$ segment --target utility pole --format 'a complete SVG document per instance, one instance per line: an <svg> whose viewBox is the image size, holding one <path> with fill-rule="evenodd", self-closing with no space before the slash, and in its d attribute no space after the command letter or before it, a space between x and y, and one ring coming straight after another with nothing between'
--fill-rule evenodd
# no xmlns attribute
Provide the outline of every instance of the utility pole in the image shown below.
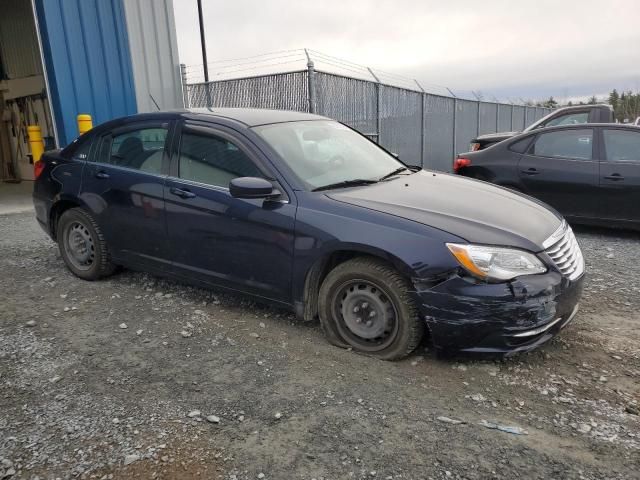
<svg viewBox="0 0 640 480"><path fill-rule="evenodd" d="M200 34L201 42L201 48L203 61L204 77L205 82L209 82L208 66L206 49L206 45L204 27L203 21L202 0L197 0L199 23Z"/></svg>

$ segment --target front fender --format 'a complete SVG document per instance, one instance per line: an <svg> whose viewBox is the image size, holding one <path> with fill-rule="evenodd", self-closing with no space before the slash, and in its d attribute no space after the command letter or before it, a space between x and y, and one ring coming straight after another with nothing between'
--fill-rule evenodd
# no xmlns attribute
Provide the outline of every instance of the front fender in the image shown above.
<svg viewBox="0 0 640 480"><path fill-rule="evenodd" d="M460 238L443 231L399 217L352 205L334 201L323 196L309 195L305 198L299 198L299 206L296 218L296 236L294 256L293 302L298 303L303 301L306 280L313 267L336 252L354 252L373 256L387 260L402 274L413 282L420 281L424 282L441 277L447 272L458 268L458 264L445 246L446 242L462 242Z"/></svg>

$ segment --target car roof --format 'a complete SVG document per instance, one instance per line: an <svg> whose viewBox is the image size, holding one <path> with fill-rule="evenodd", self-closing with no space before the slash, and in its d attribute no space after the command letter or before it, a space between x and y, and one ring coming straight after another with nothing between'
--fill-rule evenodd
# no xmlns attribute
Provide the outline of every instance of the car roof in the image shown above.
<svg viewBox="0 0 640 480"><path fill-rule="evenodd" d="M640 126L618 123L580 123L582 124L557 125L535 129L521 134L513 138L523 137L526 135L534 135L539 133L560 130L595 128L607 128L626 129L636 131L640 131Z"/></svg>
<svg viewBox="0 0 640 480"><path fill-rule="evenodd" d="M304 112L280 110L249 108L209 108L191 108L183 111L199 116L220 117L236 121L244 124L249 127L278 123L299 121L322 120L330 120L329 118Z"/></svg>

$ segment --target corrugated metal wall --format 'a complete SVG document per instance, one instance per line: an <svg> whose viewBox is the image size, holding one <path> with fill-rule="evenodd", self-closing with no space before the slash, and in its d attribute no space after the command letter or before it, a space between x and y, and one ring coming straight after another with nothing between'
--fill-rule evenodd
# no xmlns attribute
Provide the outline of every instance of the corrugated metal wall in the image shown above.
<svg viewBox="0 0 640 480"><path fill-rule="evenodd" d="M33 19L31 4L28 0L2 0L2 8L0 16L0 53L5 69L2 73L3 78L13 79L42 74L41 62Z"/></svg>
<svg viewBox="0 0 640 480"><path fill-rule="evenodd" d="M95 125L116 117L136 113L136 106L132 70L128 49L128 41L122 0L35 0L50 89L50 94L61 144L65 145L77 136L76 114L87 113L92 115Z"/></svg>
<svg viewBox="0 0 640 480"><path fill-rule="evenodd" d="M136 96L137 108L139 112L173 109L182 107L182 92L173 7L173 0L123 0L126 20Z"/></svg>

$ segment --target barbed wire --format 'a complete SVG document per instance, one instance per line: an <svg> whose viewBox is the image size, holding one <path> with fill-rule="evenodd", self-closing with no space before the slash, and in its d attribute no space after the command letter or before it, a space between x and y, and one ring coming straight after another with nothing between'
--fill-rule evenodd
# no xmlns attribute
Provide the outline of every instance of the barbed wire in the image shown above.
<svg viewBox="0 0 640 480"><path fill-rule="evenodd" d="M472 100L477 99L472 90L451 89L443 85L431 82L418 81L407 76L367 66L313 49L305 49L299 48L278 51L230 59L208 61L210 79L223 80L232 79L234 74L242 74L246 72L251 76L254 71L256 75L280 73L300 70L306 67L307 54L314 63L316 68L321 71L326 67L328 73L349 75L356 74L363 80L377 81L412 91L425 91L436 95L451 96L465 100ZM186 66L186 83L201 83L204 79L203 70L203 64L194 64ZM298 62L305 62L300 64L300 68L289 67L283 71L273 71L275 67L294 64ZM483 97L490 97L495 104L501 102L493 93L482 90ZM511 98L507 100L512 104L516 103ZM219 78L229 76L231 78Z"/></svg>
<svg viewBox="0 0 640 480"><path fill-rule="evenodd" d="M207 63L208 66L225 63L235 62L263 57L272 56L291 53L294 52L298 52L304 55L304 49L292 49L288 50L283 50L274 52L266 53L244 57L240 57L231 59L218 60L212 61ZM203 63L199 64L186 65L187 70L193 68L197 68L202 69L204 64Z"/></svg>

